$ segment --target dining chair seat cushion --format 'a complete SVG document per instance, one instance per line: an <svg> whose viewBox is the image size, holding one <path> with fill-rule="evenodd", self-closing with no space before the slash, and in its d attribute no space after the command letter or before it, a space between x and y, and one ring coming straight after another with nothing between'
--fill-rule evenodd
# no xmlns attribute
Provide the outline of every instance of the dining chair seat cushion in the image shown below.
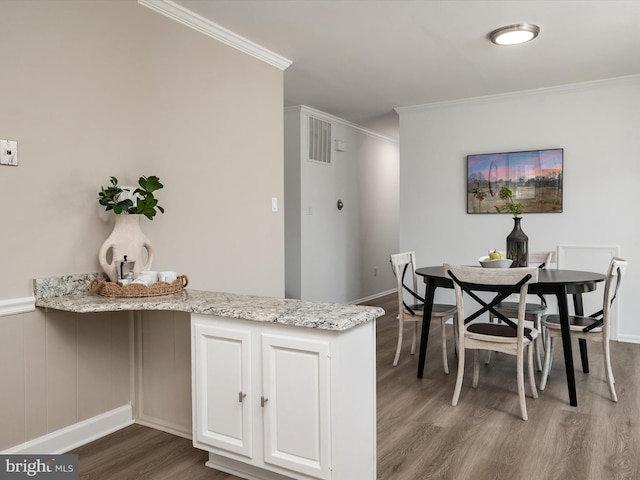
<svg viewBox="0 0 640 480"><path fill-rule="evenodd" d="M468 338L473 338L482 340L486 340L486 336L491 336L491 342L508 343L513 343L517 342L517 330L509 325L493 323L471 323L466 328ZM527 343L528 338L535 339L538 335L538 330L525 327L524 330L524 342Z"/></svg>
<svg viewBox="0 0 640 480"><path fill-rule="evenodd" d="M456 305L442 304L433 304L432 311L432 316L449 316L456 313L457 309Z"/></svg>
<svg viewBox="0 0 640 480"><path fill-rule="evenodd" d="M405 305L405 311L409 313L412 311L416 313L420 312L421 316L424 309L424 304L420 303L418 304L411 304Z"/></svg>
<svg viewBox="0 0 640 480"><path fill-rule="evenodd" d="M457 309L456 305L440 304L433 304L432 311L432 316L448 316L456 313ZM410 309L417 313L418 312L422 313L424 309L424 304L420 303L421 304L407 305Z"/></svg>
<svg viewBox="0 0 640 480"><path fill-rule="evenodd" d="M593 324L597 320L593 318L581 316L573 316L569 315L569 323L571 331L578 331L582 332L584 328ZM555 314L546 316L542 321L542 325L545 327L560 330L561 328L559 315ZM602 332L603 328L602 326L597 326L590 331L594 333Z"/></svg>
<svg viewBox="0 0 640 480"><path fill-rule="evenodd" d="M518 308L518 302L502 302L496 305L496 310L503 312L513 312L517 316ZM547 308L539 304L533 303L526 303L525 314L532 314L537 315L546 313Z"/></svg>

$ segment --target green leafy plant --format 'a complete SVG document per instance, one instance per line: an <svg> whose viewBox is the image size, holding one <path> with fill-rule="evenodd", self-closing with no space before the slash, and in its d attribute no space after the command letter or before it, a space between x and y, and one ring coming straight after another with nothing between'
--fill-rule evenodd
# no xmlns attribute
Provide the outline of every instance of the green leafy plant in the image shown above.
<svg viewBox="0 0 640 480"><path fill-rule="evenodd" d="M509 212L515 217L523 213L524 207L521 203L517 203L513 201L513 197L514 193L512 189L505 185L500 188L499 194L500 198L506 202L505 205L496 205L495 207L498 212Z"/></svg>
<svg viewBox="0 0 640 480"><path fill-rule="evenodd" d="M139 187L134 190L135 204L133 200L122 195L124 191L118 184L118 179L112 176L110 179L110 186L106 188L103 185L98 195L99 204L106 207L106 211L113 210L115 214L143 214L152 221L158 210L164 214L164 208L158 205L158 201L152 193L164 187L157 176L141 176L138 181Z"/></svg>

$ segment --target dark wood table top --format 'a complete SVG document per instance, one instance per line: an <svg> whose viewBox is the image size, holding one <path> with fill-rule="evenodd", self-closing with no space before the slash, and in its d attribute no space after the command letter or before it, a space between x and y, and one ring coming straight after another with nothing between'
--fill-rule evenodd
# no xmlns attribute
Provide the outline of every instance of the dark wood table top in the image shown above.
<svg viewBox="0 0 640 480"><path fill-rule="evenodd" d="M566 287L568 293L581 293L596 290L596 283L604 281L606 277L603 273L558 269L541 269L538 273L538 280L537 284L530 284L529 289L529 293L555 293L558 287L562 286ZM438 286L452 288L453 286L451 279L445 278L443 266L430 266L416 269L416 274L424 278L424 282L433 281Z"/></svg>

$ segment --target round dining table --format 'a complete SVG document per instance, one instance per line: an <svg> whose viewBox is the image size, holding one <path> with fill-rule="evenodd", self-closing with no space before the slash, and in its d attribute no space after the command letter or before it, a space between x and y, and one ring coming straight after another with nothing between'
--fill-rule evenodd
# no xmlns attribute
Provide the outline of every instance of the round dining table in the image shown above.
<svg viewBox="0 0 640 480"><path fill-rule="evenodd" d="M568 294L573 296L574 310L577 316L583 314L582 294L596 290L597 283L605 281L605 275L594 272L557 269L540 269L538 276L538 282L529 285L529 294L556 295L560 319L565 366L570 405L577 406L577 399L573 358L569 321ZM416 269L416 274L422 277L426 286L425 300L420 345L417 377L422 379L424 370L430 326L431 312L436 289L440 287L453 289L453 281L445 277L443 266L431 266ZM586 342L580 341L580 347L583 371L588 374L588 362Z"/></svg>

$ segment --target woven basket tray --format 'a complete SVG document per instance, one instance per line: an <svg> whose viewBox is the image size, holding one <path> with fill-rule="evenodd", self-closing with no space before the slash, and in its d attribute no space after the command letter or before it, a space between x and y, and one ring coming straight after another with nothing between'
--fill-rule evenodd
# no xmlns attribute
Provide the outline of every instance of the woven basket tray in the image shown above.
<svg viewBox="0 0 640 480"><path fill-rule="evenodd" d="M130 284L125 286L121 286L115 283L95 278L90 283L88 288L91 293L97 294L108 297L142 297L168 295L179 292L188 285L188 279L186 275L179 275L175 281L171 283L161 282L157 282L150 286L138 284Z"/></svg>

